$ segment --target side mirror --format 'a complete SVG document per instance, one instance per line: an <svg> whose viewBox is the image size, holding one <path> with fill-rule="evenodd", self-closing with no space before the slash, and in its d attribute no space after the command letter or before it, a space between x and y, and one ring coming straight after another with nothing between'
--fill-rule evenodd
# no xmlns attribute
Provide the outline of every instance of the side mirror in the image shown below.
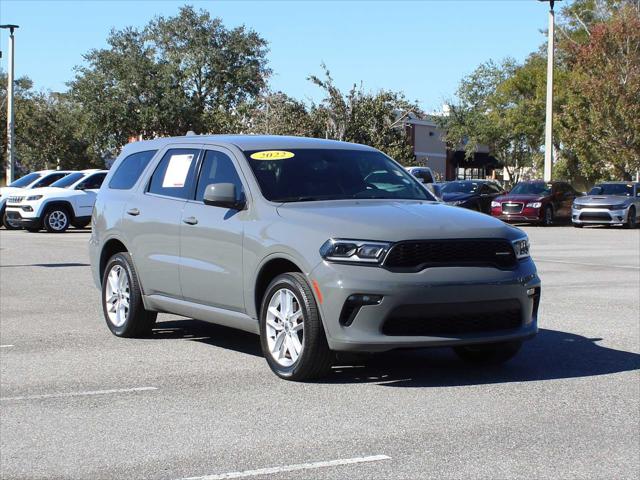
<svg viewBox="0 0 640 480"><path fill-rule="evenodd" d="M203 202L207 205L238 210L244 209L245 204L244 200L238 200L235 185L231 183L218 183L216 184L211 184L206 187L203 198Z"/></svg>

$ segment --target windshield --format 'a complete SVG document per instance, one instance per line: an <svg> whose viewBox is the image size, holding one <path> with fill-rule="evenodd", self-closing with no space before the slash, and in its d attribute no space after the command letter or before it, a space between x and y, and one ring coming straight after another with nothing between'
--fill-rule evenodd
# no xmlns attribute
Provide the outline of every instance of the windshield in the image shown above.
<svg viewBox="0 0 640 480"><path fill-rule="evenodd" d="M65 177L68 174L62 173L57 173L55 174L50 174L45 176L36 182L31 188L39 188L49 186L55 182Z"/></svg>
<svg viewBox="0 0 640 480"><path fill-rule="evenodd" d="M633 194L633 184L601 184L597 185L590 190L589 195L609 195L632 196Z"/></svg>
<svg viewBox="0 0 640 480"><path fill-rule="evenodd" d="M30 184L42 176L38 173L30 173L16 180L9 185L7 186L11 187L15 187L20 188L28 186Z"/></svg>
<svg viewBox="0 0 640 480"><path fill-rule="evenodd" d="M382 153L374 151L331 149L295 149L284 151L244 151L265 198L275 202L288 202L345 199L395 199L434 200L424 187L412 176ZM282 159L273 159L273 155L278 155Z"/></svg>
<svg viewBox="0 0 640 480"><path fill-rule="evenodd" d="M454 181L442 185L441 190L444 193L465 193L469 194L473 193L477 193L481 186L481 184L477 182L468 182Z"/></svg>
<svg viewBox="0 0 640 480"><path fill-rule="evenodd" d="M51 184L51 187L66 188L72 185L85 176L84 173L77 172L68 175L65 177Z"/></svg>
<svg viewBox="0 0 640 480"><path fill-rule="evenodd" d="M524 194L543 195L547 195L551 193L552 185L553 184L547 183L535 182L537 183L519 183L508 193L513 194Z"/></svg>

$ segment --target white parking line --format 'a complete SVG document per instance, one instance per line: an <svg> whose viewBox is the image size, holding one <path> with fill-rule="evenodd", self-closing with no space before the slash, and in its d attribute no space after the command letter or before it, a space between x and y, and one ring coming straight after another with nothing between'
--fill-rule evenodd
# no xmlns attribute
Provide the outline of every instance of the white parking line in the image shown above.
<svg viewBox="0 0 640 480"><path fill-rule="evenodd" d="M614 265L591 263L575 262L556 260L547 260L535 258L535 262L544 263L554 263L571 265L586 266L591 266L607 268L614 268L627 269L640 270L640 266L618 265Z"/></svg>
<svg viewBox="0 0 640 480"><path fill-rule="evenodd" d="M24 396L6 397L0 398L0 401L31 400L38 399L67 397L80 396L88 396L109 394L122 393L146 391L157 390L157 387L137 387L135 388L102 390L93 391L57 393Z"/></svg>
<svg viewBox="0 0 640 480"><path fill-rule="evenodd" d="M9 348L14 347L14 345L0 345L0 348Z"/></svg>
<svg viewBox="0 0 640 480"><path fill-rule="evenodd" d="M374 456L358 457L354 458L333 460L301 464L242 471L193 477L189 477L181 480L217 480L241 478L263 475L275 474L279 473L322 468L378 461L387 460L392 458L385 455L376 455Z"/></svg>

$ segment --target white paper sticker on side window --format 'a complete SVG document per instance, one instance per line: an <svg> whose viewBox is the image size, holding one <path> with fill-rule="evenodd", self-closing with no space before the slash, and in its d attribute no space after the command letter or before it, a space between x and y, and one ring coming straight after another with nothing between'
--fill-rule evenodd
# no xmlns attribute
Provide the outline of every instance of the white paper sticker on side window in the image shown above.
<svg viewBox="0 0 640 480"><path fill-rule="evenodd" d="M185 183L194 154L183 154L181 155L173 155L170 159L163 181L162 188L180 188L184 187Z"/></svg>

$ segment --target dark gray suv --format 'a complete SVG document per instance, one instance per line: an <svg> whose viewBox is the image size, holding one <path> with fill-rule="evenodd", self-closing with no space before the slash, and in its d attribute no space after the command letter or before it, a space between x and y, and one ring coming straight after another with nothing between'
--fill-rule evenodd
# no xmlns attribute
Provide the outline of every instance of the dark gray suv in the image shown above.
<svg viewBox="0 0 640 480"><path fill-rule="evenodd" d="M480 362L503 362L515 355L524 340L535 335L541 283L529 253L529 240L521 230L482 214L438 203L422 184L386 155L367 146L325 140L270 136L191 136L139 142L125 146L99 192L93 215L90 253L95 283L100 289L106 324L116 336L129 337L148 335L159 311L205 320L259 334L264 354L271 369L283 379L301 380L322 376L331 365L336 351L377 352L400 348L451 346L465 360Z"/></svg>

